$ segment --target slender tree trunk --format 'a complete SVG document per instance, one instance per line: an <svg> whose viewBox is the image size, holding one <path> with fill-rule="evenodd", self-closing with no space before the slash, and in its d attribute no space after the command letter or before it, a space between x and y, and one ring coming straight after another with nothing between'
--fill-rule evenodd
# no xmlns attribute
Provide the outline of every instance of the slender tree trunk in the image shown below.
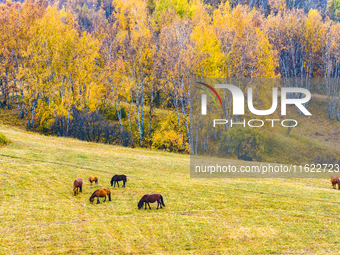
<svg viewBox="0 0 340 255"><path fill-rule="evenodd" d="M23 118L23 114L20 107L19 98L17 92L18 91L15 91L17 104L18 106L18 114L21 119ZM16 81L14 81L15 85L16 88Z"/></svg>
<svg viewBox="0 0 340 255"><path fill-rule="evenodd" d="M336 117L339 122L340 120L340 91L339 93L337 105L337 110Z"/></svg>
<svg viewBox="0 0 340 255"><path fill-rule="evenodd" d="M135 96L136 100L134 101L136 101L137 117L136 119L135 117L137 124L138 128L139 140L139 146L142 147L142 131L141 122L140 105L140 98L138 98L138 95L136 91L136 98Z"/></svg>
<svg viewBox="0 0 340 255"><path fill-rule="evenodd" d="M60 136L60 131L59 124L57 120L57 114L56 113L55 106L53 98L52 97L52 102L54 113L55 119L55 123L57 130L58 136Z"/></svg>
<svg viewBox="0 0 340 255"><path fill-rule="evenodd" d="M36 99L33 101L32 110L32 117L31 124L32 128L34 126L35 116L35 110L37 106L37 103L39 98L39 94L38 94Z"/></svg>
<svg viewBox="0 0 340 255"><path fill-rule="evenodd" d="M152 122L153 108L154 102L153 104L154 96L154 80L152 81L151 94L150 103L149 120L149 129L148 133L150 140L152 137Z"/></svg>
<svg viewBox="0 0 340 255"><path fill-rule="evenodd" d="M31 129L31 124L29 118L27 109L25 105L24 95L23 90L21 90L21 94L23 103L23 108L25 112L26 117L28 125L28 128Z"/></svg>
<svg viewBox="0 0 340 255"><path fill-rule="evenodd" d="M121 108L119 104L117 104L117 101L115 101L115 104L118 118L120 126L120 131L122 137L123 135L123 130L122 115ZM119 105L119 108L118 106Z"/></svg>
<svg viewBox="0 0 340 255"><path fill-rule="evenodd" d="M178 124L178 132L180 136L181 134L181 124L179 111L178 102L178 98L176 94L175 96L175 107L177 116Z"/></svg>
<svg viewBox="0 0 340 255"><path fill-rule="evenodd" d="M130 138L131 142L133 148L134 146L134 144L132 131L130 117L130 109L126 112L128 112L128 116L129 130ZM128 100L126 98L126 102L129 106Z"/></svg>
<svg viewBox="0 0 340 255"><path fill-rule="evenodd" d="M141 133L142 137L141 137L143 140L145 135L144 130L144 82L143 80L141 87L142 85L142 91L140 100L141 114Z"/></svg>
<svg viewBox="0 0 340 255"><path fill-rule="evenodd" d="M67 138L69 134L69 130L70 116L70 108L68 104L68 112L67 123L67 127L66 136Z"/></svg>

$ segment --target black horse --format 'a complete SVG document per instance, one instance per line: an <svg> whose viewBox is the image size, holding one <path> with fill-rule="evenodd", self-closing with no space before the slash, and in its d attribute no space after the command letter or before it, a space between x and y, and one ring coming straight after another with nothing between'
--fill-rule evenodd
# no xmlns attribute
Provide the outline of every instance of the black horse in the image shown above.
<svg viewBox="0 0 340 255"><path fill-rule="evenodd" d="M111 180L111 186L115 185L113 186L115 187L116 182L119 188L119 183L117 182L122 181L123 181L123 187L125 187L125 183L127 182L127 177L124 175L114 175Z"/></svg>

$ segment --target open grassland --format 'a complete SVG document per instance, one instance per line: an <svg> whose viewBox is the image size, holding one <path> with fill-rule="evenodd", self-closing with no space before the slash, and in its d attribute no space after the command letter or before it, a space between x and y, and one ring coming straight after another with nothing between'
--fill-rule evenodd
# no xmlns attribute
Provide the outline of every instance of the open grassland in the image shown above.
<svg viewBox="0 0 340 255"><path fill-rule="evenodd" d="M340 191L331 189L330 179L189 179L189 156L155 151L83 142L77 140L43 136L0 125L0 132L12 141L9 145L0 147L0 254L54 254L58 253L85 254L145 254L149 253L172 254L241 254L266 253L313 254L322 253L332 254L340 252ZM98 205L89 203L89 198L95 189L87 182L87 176L99 176L99 187L109 187L112 192L112 202L106 202ZM162 193L166 207L156 211L156 205L152 203L152 210L137 210L137 202L144 193ZM109 180L115 174L125 174L129 177L125 188L110 188ZM75 198L72 193L72 183L78 176L84 179L83 193ZM234 164L241 164L235 160Z"/></svg>

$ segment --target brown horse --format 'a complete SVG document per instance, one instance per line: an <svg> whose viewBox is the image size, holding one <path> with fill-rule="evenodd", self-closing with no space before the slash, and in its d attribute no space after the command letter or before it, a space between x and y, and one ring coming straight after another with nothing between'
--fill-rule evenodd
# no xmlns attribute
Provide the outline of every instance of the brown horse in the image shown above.
<svg viewBox="0 0 340 255"><path fill-rule="evenodd" d="M148 204L150 210L151 208L149 203L153 203L157 201L157 210L160 204L160 208L162 209L162 204L165 208L165 206L162 195L158 194L153 194L151 195L144 195L138 203L138 209L141 209L145 202L145 209L147 209L147 207L146 205Z"/></svg>
<svg viewBox="0 0 340 255"><path fill-rule="evenodd" d="M119 184L118 181L123 181L123 187L125 187L125 183L127 182L127 177L124 175L114 175L111 180L111 185L112 187L114 183L114 187L115 187L116 182L119 188Z"/></svg>
<svg viewBox="0 0 340 255"><path fill-rule="evenodd" d="M98 177L94 177L90 176L91 177L88 177L89 182L90 180L91 186L92 188L92 182L95 182L95 184L98 184Z"/></svg>
<svg viewBox="0 0 340 255"><path fill-rule="evenodd" d="M77 178L74 182L73 187L74 196L76 196L78 193L78 189L79 187L79 192L83 192L82 191L83 180L81 178Z"/></svg>
<svg viewBox="0 0 340 255"><path fill-rule="evenodd" d="M110 202L111 200L111 193L109 189L107 188L102 188L104 189L99 189L94 192L91 196L90 199L90 201L92 204L96 196L97 198L97 204L99 204L100 203L99 198L100 197L105 197L104 201L103 202L107 201L106 200L106 196L108 196Z"/></svg>
<svg viewBox="0 0 340 255"><path fill-rule="evenodd" d="M335 188L336 190L336 184L338 184L338 188L340 191L340 187L339 183L340 185L340 181L338 177L331 177L331 182L334 190Z"/></svg>

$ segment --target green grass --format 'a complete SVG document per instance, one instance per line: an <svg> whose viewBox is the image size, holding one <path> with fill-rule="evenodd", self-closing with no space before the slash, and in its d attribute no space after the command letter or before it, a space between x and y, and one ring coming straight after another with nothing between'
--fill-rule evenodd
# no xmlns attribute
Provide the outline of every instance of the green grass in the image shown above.
<svg viewBox="0 0 340 255"><path fill-rule="evenodd" d="M330 179L190 179L189 166L189 156L155 151L83 142L77 140L43 136L0 125L0 131L13 142L7 146L0 147L0 254L148 254L152 253L165 254L266 254L276 253L297 254L332 254L340 252L340 191L331 189ZM89 204L89 197L96 188L90 186L87 176L99 176L98 188L109 187L112 192L112 201L98 204ZM152 210L137 210L137 203L144 193L162 193L166 207L156 211L156 205L152 203ZM125 188L110 187L110 178L115 174L125 174L129 177ZM75 197L72 193L72 185L77 176L84 179L83 193ZM235 165L240 163L234 159Z"/></svg>

